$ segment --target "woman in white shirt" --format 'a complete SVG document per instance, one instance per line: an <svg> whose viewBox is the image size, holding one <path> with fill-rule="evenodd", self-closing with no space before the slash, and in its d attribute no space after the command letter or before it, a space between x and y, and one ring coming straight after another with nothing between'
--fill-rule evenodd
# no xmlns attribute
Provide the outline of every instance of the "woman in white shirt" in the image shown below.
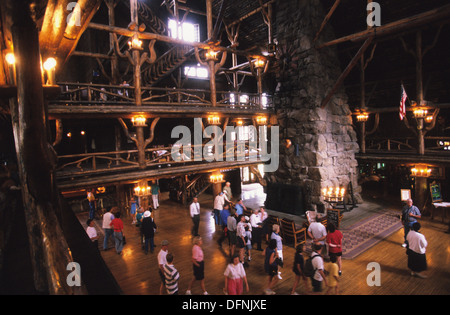
<svg viewBox="0 0 450 315"><path fill-rule="evenodd" d="M421 226L419 222L415 222L412 227L412 230L408 233L407 238L408 247L407 251L408 259L408 267L411 271L411 276L417 276L421 278L425 278L427 277L420 272L427 270L426 252L426 248L428 244L423 234L419 233Z"/></svg>
<svg viewBox="0 0 450 315"><path fill-rule="evenodd" d="M225 284L224 293L228 295L241 295L243 292L243 284L245 283L246 287L246 291L249 292L249 288L246 276L246 273L242 263L241 264L239 255L234 255L231 262L227 267L224 273L225 279Z"/></svg>

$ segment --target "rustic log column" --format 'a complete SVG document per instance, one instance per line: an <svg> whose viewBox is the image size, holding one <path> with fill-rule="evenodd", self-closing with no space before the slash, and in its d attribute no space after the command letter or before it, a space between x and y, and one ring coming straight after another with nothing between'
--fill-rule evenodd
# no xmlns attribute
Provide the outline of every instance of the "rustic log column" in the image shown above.
<svg viewBox="0 0 450 315"><path fill-rule="evenodd" d="M132 47L132 55L134 74L134 88L135 100L136 106L142 106L141 83L141 61L140 50L135 47ZM138 126L136 128L136 134L138 154L138 161L140 169L145 169L146 165L145 158L145 150L144 141L145 143L144 134L144 127ZM138 26L138 17L137 0L130 0L131 22L135 24L136 30Z"/></svg>
<svg viewBox="0 0 450 315"><path fill-rule="evenodd" d="M68 246L65 240L55 212L59 210L58 196L53 174L56 157L47 138L46 118L42 84L40 59L38 30L31 11L33 2L24 0L15 0L9 2L13 24L11 29L16 58L17 82L17 101L11 100L11 111L23 201L28 236L35 289L40 292L54 294L73 294L77 292L66 283L67 272L66 267L72 259Z"/></svg>

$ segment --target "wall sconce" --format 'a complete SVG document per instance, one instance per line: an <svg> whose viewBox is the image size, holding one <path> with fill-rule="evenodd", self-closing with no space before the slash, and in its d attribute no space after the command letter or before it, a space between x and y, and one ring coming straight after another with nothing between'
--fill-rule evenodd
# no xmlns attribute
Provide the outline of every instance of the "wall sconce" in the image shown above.
<svg viewBox="0 0 450 315"><path fill-rule="evenodd" d="M220 117L218 116L210 116L207 118L208 124L217 125L215 124L220 124Z"/></svg>
<svg viewBox="0 0 450 315"><path fill-rule="evenodd" d="M267 123L267 117L265 116L259 116L255 118L257 119L256 120L257 124L262 125L266 125Z"/></svg>
<svg viewBox="0 0 450 315"><path fill-rule="evenodd" d="M138 50L142 50L142 42L138 37L137 35L134 35L132 39L128 41L129 49L133 50L134 49Z"/></svg>
<svg viewBox="0 0 450 315"><path fill-rule="evenodd" d="M47 73L47 85L54 85L55 83L55 70L57 63L55 58L51 57L44 62L43 67L44 69Z"/></svg>
<svg viewBox="0 0 450 315"><path fill-rule="evenodd" d="M413 112L415 118L418 119L422 118L422 119L426 117L428 113L429 112L425 109L419 107L419 108L414 109Z"/></svg>
<svg viewBox="0 0 450 315"><path fill-rule="evenodd" d="M224 175L219 173L220 174L214 174L210 175L210 182L215 184L216 183L220 183L224 181L223 179Z"/></svg>
<svg viewBox="0 0 450 315"><path fill-rule="evenodd" d="M131 118L132 123L134 127L145 127L146 125L146 118L143 116L135 116Z"/></svg>
<svg viewBox="0 0 450 315"><path fill-rule="evenodd" d="M13 53L8 53L5 55L5 59L8 65L8 69L9 75L11 82L12 85L15 85L16 81L15 66L16 61L15 57Z"/></svg>
<svg viewBox="0 0 450 315"><path fill-rule="evenodd" d="M264 59L258 58L253 61L254 66L256 69L260 69L264 68L265 64L266 63Z"/></svg>
<svg viewBox="0 0 450 315"><path fill-rule="evenodd" d="M216 51L210 48L210 49L207 50L205 54L205 57L207 61L217 61L218 59L217 60L218 51Z"/></svg>
<svg viewBox="0 0 450 315"><path fill-rule="evenodd" d="M369 117L369 114L365 112L360 112L356 117L358 122L367 122Z"/></svg>
<svg viewBox="0 0 450 315"><path fill-rule="evenodd" d="M426 115L425 122L427 123L431 123L433 119L433 116L428 115L427 117Z"/></svg>
<svg viewBox="0 0 450 315"><path fill-rule="evenodd" d="M428 166L424 165L415 165L411 170L411 175L414 177L429 177L431 174L431 169L428 169Z"/></svg>
<svg viewBox="0 0 450 315"><path fill-rule="evenodd" d="M243 120L241 119L237 119L236 122L236 126L243 126L244 124Z"/></svg>
<svg viewBox="0 0 450 315"><path fill-rule="evenodd" d="M334 187L330 187L324 188L322 190L322 194L324 198L325 201L331 203L343 202L345 194L345 188L342 188L338 186Z"/></svg>

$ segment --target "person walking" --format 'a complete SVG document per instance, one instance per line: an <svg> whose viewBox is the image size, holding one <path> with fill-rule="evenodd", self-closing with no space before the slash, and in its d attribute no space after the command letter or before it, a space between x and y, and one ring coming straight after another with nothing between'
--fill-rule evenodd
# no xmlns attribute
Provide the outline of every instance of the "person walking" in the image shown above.
<svg viewBox="0 0 450 315"><path fill-rule="evenodd" d="M337 257L335 256L330 256L330 261L326 269L328 274L328 282L327 286L328 288L326 294L327 295L329 295L332 291L336 295L340 294L339 293L339 284L338 286L339 280L339 267L337 263Z"/></svg>
<svg viewBox="0 0 450 315"><path fill-rule="evenodd" d="M96 205L95 193L95 189L94 188L90 190L88 190L87 194L87 198L89 206L89 219L94 219L95 215Z"/></svg>
<svg viewBox="0 0 450 315"><path fill-rule="evenodd" d="M413 201L412 199L408 199L405 206L402 210L402 221L404 228L404 242L402 245L402 247L406 248L408 244L407 243L407 236L411 228L414 223L419 222L416 220L421 218L421 214L419 209L414 205L413 206Z"/></svg>
<svg viewBox="0 0 450 315"><path fill-rule="evenodd" d="M312 240L314 244L318 244L322 245L322 257L325 253L326 249L326 245L325 240L326 240L327 232L326 227L322 224L323 218L318 216L317 216L315 222L311 222L309 226L307 231L308 235Z"/></svg>
<svg viewBox="0 0 450 315"><path fill-rule="evenodd" d="M114 218L114 216L113 211L117 213L117 207L113 207L107 212L103 215L102 227L104 231L103 249L105 252L108 248L108 238L112 238L114 242L114 231L111 227L111 223Z"/></svg>
<svg viewBox="0 0 450 315"><path fill-rule="evenodd" d="M159 200L160 188L156 181L155 180L151 186L151 193L153 204L153 209L155 210L159 208Z"/></svg>
<svg viewBox="0 0 450 315"><path fill-rule="evenodd" d="M166 257L167 263L163 267L165 279L165 286L168 294L171 295L178 295L178 283L180 276L178 270L175 268L173 263L174 257L172 253L168 253Z"/></svg>
<svg viewBox="0 0 450 315"><path fill-rule="evenodd" d="M277 248L277 267L278 271L277 275L280 280L282 279L281 275L281 271L280 268L283 267L283 252L282 237L279 235L280 231L280 226L274 223L273 227L273 231L271 237L271 239L275 239L276 240Z"/></svg>
<svg viewBox="0 0 450 315"><path fill-rule="evenodd" d="M313 244L313 251L311 255L312 261L312 265L315 272L314 273L313 277L311 279L313 290L313 294L320 294L322 291L322 283L324 282L327 287L328 284L327 279L325 274L324 271L324 261L321 255L321 254L323 247L320 243L317 243Z"/></svg>
<svg viewBox="0 0 450 315"><path fill-rule="evenodd" d="M276 277L278 270L278 266L276 262L278 255L276 248L277 248L277 242L275 239L271 239L268 246L263 253L265 258L264 261L264 269L268 277L266 288L265 287L264 291L266 295L274 295L276 294L272 289L278 281L278 277Z"/></svg>
<svg viewBox="0 0 450 315"><path fill-rule="evenodd" d="M198 234L200 219L200 205L198 202L198 198L194 196L193 201L190 206L190 214L193 224L193 226L191 232L193 236L197 236L200 234Z"/></svg>
<svg viewBox="0 0 450 315"><path fill-rule="evenodd" d="M426 250L428 243L424 235L419 232L421 228L421 224L419 222L415 222L412 226L412 230L408 233L407 238L408 250L407 248L408 262L408 267L411 271L411 276L416 276L424 279L428 277L422 274L423 271L427 270Z"/></svg>
<svg viewBox="0 0 450 315"><path fill-rule="evenodd" d="M141 228L141 234L144 238L144 250L145 254L148 254L148 249L150 243L150 252L153 253L154 249L154 234L157 227L152 217L151 216L151 212L147 210L147 211L144 212L144 217L142 221Z"/></svg>
<svg viewBox="0 0 450 315"><path fill-rule="evenodd" d="M220 192L215 198L213 207L214 207L213 211L215 220L215 224L220 226L226 224L226 222L222 222L221 215L221 211L222 211L225 204L224 192Z"/></svg>
<svg viewBox="0 0 450 315"><path fill-rule="evenodd" d="M114 232L115 247L117 254L121 255L123 249L124 243L124 236L123 231L124 227L123 222L120 218L122 213L118 212L116 214L115 212L115 217L111 222L111 227L113 228Z"/></svg>
<svg viewBox="0 0 450 315"><path fill-rule="evenodd" d="M188 286L186 293L186 295L192 295L191 289L195 281L200 281L200 285L204 295L208 295L208 292L206 290L204 280L204 254L202 249L203 241L200 236L196 236L193 240L192 257L193 267L193 271L194 275L191 281Z"/></svg>
<svg viewBox="0 0 450 315"><path fill-rule="evenodd" d="M245 284L247 293L249 291L249 287L247 279L245 270L242 263L240 261L239 255L233 255L230 263L228 264L224 273L225 279L225 284L224 293L228 295L241 295L243 292L243 285Z"/></svg>
<svg viewBox="0 0 450 315"><path fill-rule="evenodd" d="M159 267L158 272L161 280L160 291L160 295L162 295L166 284L166 280L164 272L164 267L167 263L168 265L167 257L168 253L169 241L164 239L161 243L161 248L157 256L158 263Z"/></svg>
<svg viewBox="0 0 450 315"><path fill-rule="evenodd" d="M299 294L295 291L300 281L301 278L302 280L303 278L305 290L308 286L308 283L307 278L304 274L303 269L304 271L304 259L303 254L304 248L304 244L303 244L296 246L296 251L294 256L293 271L295 275L295 278L293 286L291 291L291 295L297 295Z"/></svg>

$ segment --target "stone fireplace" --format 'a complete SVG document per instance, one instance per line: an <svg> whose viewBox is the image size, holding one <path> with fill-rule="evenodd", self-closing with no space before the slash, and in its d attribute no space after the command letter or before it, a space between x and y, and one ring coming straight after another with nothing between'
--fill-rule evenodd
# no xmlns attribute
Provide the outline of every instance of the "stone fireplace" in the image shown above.
<svg viewBox="0 0 450 315"><path fill-rule="evenodd" d="M340 64L334 48L315 49L313 41L326 13L319 0L302 1L294 0L285 0L277 3L276 18L276 38L278 45L278 69L276 77L277 84L274 101L276 105L278 124L280 128L280 156L279 167L276 172L266 174L269 185L284 185L301 186L303 194L304 210L316 210L322 213L325 209L321 190L329 186L339 186L347 187L351 181L356 200L360 200L360 188L357 183L358 175L355 153L359 151L356 133L352 125L352 118L344 88L340 88L325 107L321 107L322 102L337 80L341 72ZM323 42L333 38L331 26L326 26L316 43ZM268 201L273 203L272 197L268 191Z"/></svg>

